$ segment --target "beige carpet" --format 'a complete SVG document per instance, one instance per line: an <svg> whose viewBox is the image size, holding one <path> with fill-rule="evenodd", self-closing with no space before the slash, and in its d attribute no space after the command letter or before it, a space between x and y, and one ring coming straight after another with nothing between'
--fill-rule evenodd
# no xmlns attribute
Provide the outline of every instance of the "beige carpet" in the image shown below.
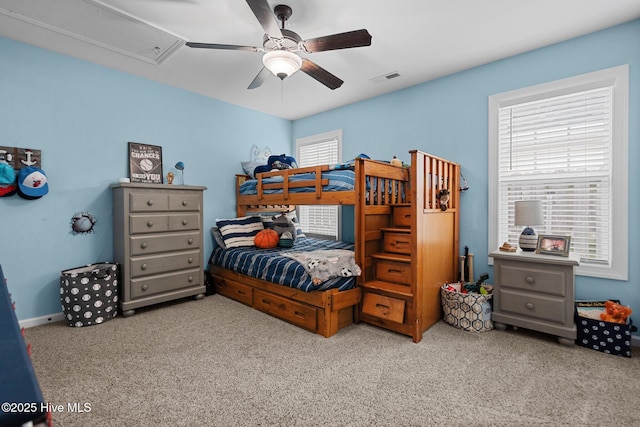
<svg viewBox="0 0 640 427"><path fill-rule="evenodd" d="M441 322L428 330L419 344L413 344L410 338L364 324L350 326L328 340L215 294L200 301L186 300L139 310L132 318L119 317L97 326L72 328L61 322L28 329L25 336L33 348L33 361L46 401L66 408L53 416L55 426L474 426L640 426L640 359L606 355L586 348L560 346L552 337L523 330L492 331L479 334L462 331ZM90 411L68 412L68 403L87 403Z"/></svg>

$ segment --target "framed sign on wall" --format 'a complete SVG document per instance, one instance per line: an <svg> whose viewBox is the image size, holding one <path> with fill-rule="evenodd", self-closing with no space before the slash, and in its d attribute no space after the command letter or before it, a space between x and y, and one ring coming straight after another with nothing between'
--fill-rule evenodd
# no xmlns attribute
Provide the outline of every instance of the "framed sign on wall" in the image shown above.
<svg viewBox="0 0 640 427"><path fill-rule="evenodd" d="M162 148L159 146L129 142L128 145L129 167L130 182L153 183L163 183L162 160Z"/></svg>

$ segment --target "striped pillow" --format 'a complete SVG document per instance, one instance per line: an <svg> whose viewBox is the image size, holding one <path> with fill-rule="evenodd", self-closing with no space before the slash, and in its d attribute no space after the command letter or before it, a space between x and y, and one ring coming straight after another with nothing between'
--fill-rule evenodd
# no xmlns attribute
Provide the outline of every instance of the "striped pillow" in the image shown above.
<svg viewBox="0 0 640 427"><path fill-rule="evenodd" d="M246 246L255 246L254 239L257 233L265 228L259 216L249 216L232 219L221 219L216 221L216 224L223 238L226 247L230 248Z"/></svg>

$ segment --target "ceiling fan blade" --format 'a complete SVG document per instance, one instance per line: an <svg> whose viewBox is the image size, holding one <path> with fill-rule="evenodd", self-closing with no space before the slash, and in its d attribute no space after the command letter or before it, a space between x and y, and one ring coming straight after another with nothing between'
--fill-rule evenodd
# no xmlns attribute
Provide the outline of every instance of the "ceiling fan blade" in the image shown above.
<svg viewBox="0 0 640 427"><path fill-rule="evenodd" d="M303 44L307 52L311 53L316 52L349 48L368 46L370 46L372 37L366 29L362 29L353 31L304 40Z"/></svg>
<svg viewBox="0 0 640 427"><path fill-rule="evenodd" d="M249 6L264 30L269 36L276 38L281 38L283 37L273 11L267 2L267 0L246 0Z"/></svg>
<svg viewBox="0 0 640 427"><path fill-rule="evenodd" d="M219 49L228 50L232 50L251 51L256 52L261 51L264 49L253 46L230 45L224 44L202 43L193 42L187 42L186 45L193 48Z"/></svg>
<svg viewBox="0 0 640 427"><path fill-rule="evenodd" d="M248 87L248 89L254 89L259 87L263 84L264 80L272 73L265 67L262 68L262 69L256 76L253 80Z"/></svg>
<svg viewBox="0 0 640 427"><path fill-rule="evenodd" d="M329 88L333 90L337 89L343 84L343 80L340 79L323 68L319 66L313 62L307 59L303 59L301 70L303 72L315 79Z"/></svg>

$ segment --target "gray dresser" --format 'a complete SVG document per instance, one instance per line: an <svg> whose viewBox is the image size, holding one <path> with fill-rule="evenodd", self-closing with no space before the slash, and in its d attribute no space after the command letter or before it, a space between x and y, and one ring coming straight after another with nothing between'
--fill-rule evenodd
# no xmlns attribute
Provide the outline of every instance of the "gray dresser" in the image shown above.
<svg viewBox="0 0 640 427"><path fill-rule="evenodd" d="M175 185L127 183L111 185L113 192L113 215L114 259L120 266L120 307L124 316L133 315L136 308L194 295L198 300L204 296L205 290L203 259L203 192L207 187Z"/></svg>
<svg viewBox="0 0 640 427"><path fill-rule="evenodd" d="M557 336L560 344L573 345L576 337L576 328L574 322L575 288L575 267L579 265L576 256L565 257L521 252L514 253L495 251L488 255L494 259L494 288L492 320L496 329L503 330L509 325L539 331Z"/></svg>

